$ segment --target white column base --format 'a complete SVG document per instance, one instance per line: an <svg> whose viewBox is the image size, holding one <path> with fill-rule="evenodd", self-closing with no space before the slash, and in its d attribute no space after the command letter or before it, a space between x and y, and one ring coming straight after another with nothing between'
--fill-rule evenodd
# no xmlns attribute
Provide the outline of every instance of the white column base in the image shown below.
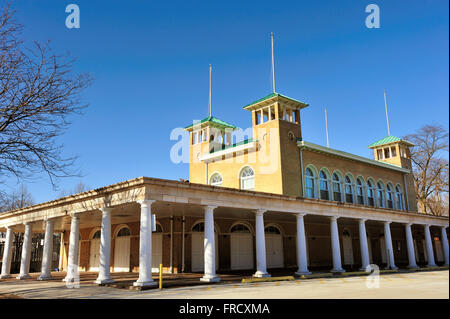
<svg viewBox="0 0 450 319"><path fill-rule="evenodd" d="M271 277L271 275L269 273L265 272L257 271L254 275L253 273L253 277L258 278L264 278Z"/></svg>
<svg viewBox="0 0 450 319"><path fill-rule="evenodd" d="M332 268L334 269L330 270L331 273L343 273L347 272L345 270L341 268L342 269L336 269Z"/></svg>
<svg viewBox="0 0 450 319"><path fill-rule="evenodd" d="M21 274L17 276L16 279L22 280L25 279L31 279L32 277L28 274Z"/></svg>
<svg viewBox="0 0 450 319"><path fill-rule="evenodd" d="M301 276L308 275L312 274L312 273L308 271L304 271L298 272L299 271L295 272L296 277L297 276Z"/></svg>
<svg viewBox="0 0 450 319"><path fill-rule="evenodd" d="M101 279L97 278L94 282L96 284L102 285L107 284L113 283L115 281L110 278Z"/></svg>
<svg viewBox="0 0 450 319"><path fill-rule="evenodd" d="M157 285L157 282L153 281L149 281L143 282L137 281L133 283L133 286L138 287L152 287Z"/></svg>
<svg viewBox="0 0 450 319"><path fill-rule="evenodd" d="M220 282L220 278L216 276L202 276L204 277L200 278L200 281L205 282Z"/></svg>
<svg viewBox="0 0 450 319"><path fill-rule="evenodd" d="M412 266L407 266L408 269L418 269L420 268L416 265Z"/></svg>
<svg viewBox="0 0 450 319"><path fill-rule="evenodd" d="M10 275L2 275L1 274L0 279L8 279L13 277Z"/></svg>
<svg viewBox="0 0 450 319"><path fill-rule="evenodd" d="M49 274L42 274L36 279L40 281L53 280L53 277Z"/></svg>
<svg viewBox="0 0 450 319"><path fill-rule="evenodd" d="M434 267L439 267L435 264L427 264L427 267L431 268Z"/></svg>

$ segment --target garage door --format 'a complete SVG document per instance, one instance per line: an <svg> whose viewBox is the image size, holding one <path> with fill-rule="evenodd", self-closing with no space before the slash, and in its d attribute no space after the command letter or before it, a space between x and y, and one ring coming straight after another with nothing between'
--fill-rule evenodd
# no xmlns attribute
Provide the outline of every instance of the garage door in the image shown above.
<svg viewBox="0 0 450 319"><path fill-rule="evenodd" d="M204 272L204 223L200 222L195 225L192 229L191 246L191 272ZM216 271L218 268L219 263L218 258L218 242L217 233L215 233L215 265Z"/></svg>
<svg viewBox="0 0 450 319"><path fill-rule="evenodd" d="M100 244L100 234L101 234L100 230L95 233L93 237L90 241L90 252L89 267L89 271L99 271L99 264Z"/></svg>
<svg viewBox="0 0 450 319"><path fill-rule="evenodd" d="M267 264L267 268L283 268L284 266L283 242L283 238L280 231L277 227L273 226L269 226L265 228L266 252Z"/></svg>
<svg viewBox="0 0 450 319"><path fill-rule="evenodd" d="M244 224L238 224L233 226L231 230L230 242L231 270L248 269L254 269L253 246L253 237L249 229Z"/></svg>
<svg viewBox="0 0 450 319"><path fill-rule="evenodd" d="M124 226L118 233L115 239L114 252L114 272L129 272L130 270L130 230Z"/></svg>

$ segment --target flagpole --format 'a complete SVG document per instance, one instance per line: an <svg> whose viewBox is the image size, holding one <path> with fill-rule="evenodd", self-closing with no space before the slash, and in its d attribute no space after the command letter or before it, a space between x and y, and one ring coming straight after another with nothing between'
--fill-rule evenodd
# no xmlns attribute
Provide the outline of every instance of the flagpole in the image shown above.
<svg viewBox="0 0 450 319"><path fill-rule="evenodd" d="M328 149L330 147L329 142L328 128L327 119L327 110L325 107L325 115L326 129L326 133L327 145Z"/></svg>
<svg viewBox="0 0 450 319"><path fill-rule="evenodd" d="M388 136L391 136L390 131L389 119L388 114L387 102L386 95L386 91L384 91L384 98L385 104L386 118L387 124Z"/></svg>
<svg viewBox="0 0 450 319"><path fill-rule="evenodd" d="M272 70L273 88L273 93L277 92L276 91L275 82L275 74L274 57L274 45L273 32L271 32L271 43L272 61Z"/></svg>
<svg viewBox="0 0 450 319"><path fill-rule="evenodd" d="M212 66L210 63L209 68L209 112L210 118L212 115L212 95L211 80Z"/></svg>

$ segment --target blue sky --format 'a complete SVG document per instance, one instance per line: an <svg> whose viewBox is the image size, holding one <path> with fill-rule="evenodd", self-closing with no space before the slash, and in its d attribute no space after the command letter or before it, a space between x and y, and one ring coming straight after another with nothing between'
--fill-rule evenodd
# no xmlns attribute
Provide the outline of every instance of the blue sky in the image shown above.
<svg viewBox="0 0 450 319"><path fill-rule="evenodd" d="M59 139L65 146L65 155L79 155L78 164L84 174L83 178L68 178L61 181L60 189L71 189L80 181L94 188L141 176L171 179L188 178L189 164L173 164L170 159L170 150L176 141L170 141L170 132L177 127L183 127L208 115L208 66L213 63L213 114L221 119L243 128L251 126L251 114L241 107L271 92L270 47L270 31L275 33L276 83L278 92L311 104L302 113L303 139L322 145L326 144L323 107L327 108L331 147L367 157L372 155L367 145L387 135L383 95L383 89L387 91L392 136L401 136L411 133L425 124L438 123L448 129L449 105L449 31L448 1L429 0L411 1L360 1L352 0L330 1L155 1L19 0L14 4L18 20L25 25L24 40L50 41L55 52L68 52L77 57L76 72L90 72L96 81L84 92L83 99L91 104L83 116L73 118L73 126ZM57 198L59 192L52 189L47 177L43 175L35 182L26 184L37 203ZM67 29L65 7L71 3L79 5L81 13L81 29ZM381 29L367 29L365 8L370 2L380 6ZM9 180L5 190L17 187L15 180Z"/></svg>

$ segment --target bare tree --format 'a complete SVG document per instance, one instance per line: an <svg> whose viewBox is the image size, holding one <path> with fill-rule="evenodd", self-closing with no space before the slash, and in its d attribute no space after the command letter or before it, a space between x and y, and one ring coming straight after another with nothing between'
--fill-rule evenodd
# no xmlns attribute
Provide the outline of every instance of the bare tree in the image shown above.
<svg viewBox="0 0 450 319"><path fill-rule="evenodd" d="M20 38L23 27L14 20L14 14L9 5L1 9L0 16L0 178L10 176L20 179L32 178L33 174L44 172L48 175L52 184L56 189L56 182L59 177L74 176L80 175L78 171L74 166L76 157L63 157L62 152L62 146L56 142L56 138L62 134L70 123L69 116L80 113L88 105L82 103L80 94L91 82L91 77L86 74L74 74L73 69L74 60L69 55L61 56L53 53L48 43L41 43L35 42L29 49Z"/></svg>
<svg viewBox="0 0 450 319"><path fill-rule="evenodd" d="M77 194L85 192L91 189L90 187L86 185L81 181L71 190L66 190L64 189L60 191L58 197L63 197Z"/></svg>
<svg viewBox="0 0 450 319"><path fill-rule="evenodd" d="M449 164L448 155L449 147L448 132L440 125L425 125L414 133L403 138L415 144L411 149L411 158L413 166L413 174L415 183L415 187L420 211L437 215L441 215L448 207L449 179Z"/></svg>
<svg viewBox="0 0 450 319"><path fill-rule="evenodd" d="M11 194L3 195L2 199L0 202L0 212L3 212L23 208L35 204L33 197L24 184L21 184L18 190L12 192Z"/></svg>

